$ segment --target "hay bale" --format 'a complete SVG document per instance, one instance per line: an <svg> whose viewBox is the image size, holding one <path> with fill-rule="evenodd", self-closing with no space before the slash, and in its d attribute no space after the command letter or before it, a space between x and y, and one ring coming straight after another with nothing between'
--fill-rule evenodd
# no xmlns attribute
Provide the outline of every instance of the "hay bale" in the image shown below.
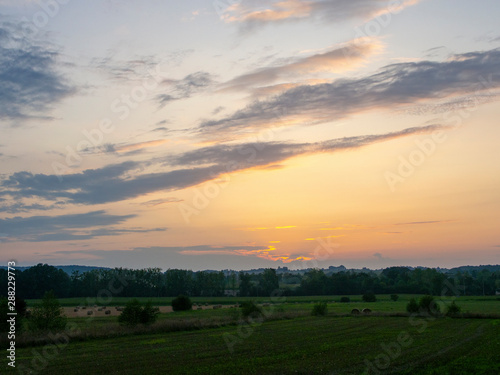
<svg viewBox="0 0 500 375"><path fill-rule="evenodd" d="M84 306L83 305L82 309L86 309L88 307Z"/></svg>
<svg viewBox="0 0 500 375"><path fill-rule="evenodd" d="M369 314L373 311L371 309L367 308L366 308L362 310L362 313L365 314Z"/></svg>
<svg viewBox="0 0 500 375"><path fill-rule="evenodd" d="M93 311L92 310L88 310L90 311L87 311L87 315L93 315Z"/></svg>
<svg viewBox="0 0 500 375"><path fill-rule="evenodd" d="M111 314L111 310L106 310L105 313L106 315L110 315Z"/></svg>
<svg viewBox="0 0 500 375"><path fill-rule="evenodd" d="M74 312L78 312L80 310L76 308L75 307Z"/></svg>
<svg viewBox="0 0 500 375"><path fill-rule="evenodd" d="M351 314L355 315L359 315L360 314L360 310L355 308L356 309L352 309Z"/></svg>
<svg viewBox="0 0 500 375"><path fill-rule="evenodd" d="M202 308L203 307L199 306L198 305L197 310L202 310Z"/></svg>

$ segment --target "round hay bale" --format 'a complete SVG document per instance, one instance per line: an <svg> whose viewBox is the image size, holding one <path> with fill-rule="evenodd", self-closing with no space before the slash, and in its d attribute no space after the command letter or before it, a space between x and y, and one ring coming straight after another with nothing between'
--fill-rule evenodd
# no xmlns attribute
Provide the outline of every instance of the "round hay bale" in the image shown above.
<svg viewBox="0 0 500 375"><path fill-rule="evenodd" d="M352 309L351 314L355 315L359 315L360 314L360 310L355 308L356 309Z"/></svg>
<svg viewBox="0 0 500 375"><path fill-rule="evenodd" d="M103 309L102 308L98 308L98 311L102 311Z"/></svg>
<svg viewBox="0 0 500 375"><path fill-rule="evenodd" d="M198 305L197 310L202 310L202 308L203 307L199 306Z"/></svg>
<svg viewBox="0 0 500 375"><path fill-rule="evenodd" d="M106 315L110 315L111 314L111 310L106 310L105 313Z"/></svg>
<svg viewBox="0 0 500 375"><path fill-rule="evenodd" d="M366 308L362 310L362 313L365 314L369 314L373 311L371 309L367 308Z"/></svg>
<svg viewBox="0 0 500 375"><path fill-rule="evenodd" d="M90 311L87 311L87 315L93 315L93 311L92 310L88 310Z"/></svg>
<svg viewBox="0 0 500 375"><path fill-rule="evenodd" d="M84 306L83 305L82 309L86 309L88 307Z"/></svg>
<svg viewBox="0 0 500 375"><path fill-rule="evenodd" d="M78 312L80 310L76 308L75 307L74 312Z"/></svg>

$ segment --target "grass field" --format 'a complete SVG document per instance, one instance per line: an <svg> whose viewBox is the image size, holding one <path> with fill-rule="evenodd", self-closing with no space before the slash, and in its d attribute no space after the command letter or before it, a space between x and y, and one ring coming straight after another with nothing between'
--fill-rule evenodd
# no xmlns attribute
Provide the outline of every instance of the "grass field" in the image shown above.
<svg viewBox="0 0 500 375"><path fill-rule="evenodd" d="M241 317L240 309L232 308L159 314L159 321L149 328L127 329L118 325L117 317L81 318L68 319L83 333L66 344L53 345L17 346L17 364L22 373L29 373L28 368L42 374L290 374L377 374L381 373L410 374L500 374L500 319L488 319L409 317L404 315L406 304L412 296L402 295L397 302L390 301L389 296L379 296L377 302L364 304L359 296L351 296L351 303L338 303L339 297L289 297L283 304L270 306L267 321L250 324ZM500 314L500 302L494 297L461 297L456 301L463 311L477 314ZM314 301L328 301L328 315L321 317L310 316ZM350 316L351 308L371 308L375 316ZM242 302L241 298L209 299L195 301L202 303ZM152 301L159 305L166 305L167 298ZM66 305L78 305L75 300L61 300ZM116 301L118 306L126 304L124 299ZM8 368L7 373L16 373Z"/></svg>

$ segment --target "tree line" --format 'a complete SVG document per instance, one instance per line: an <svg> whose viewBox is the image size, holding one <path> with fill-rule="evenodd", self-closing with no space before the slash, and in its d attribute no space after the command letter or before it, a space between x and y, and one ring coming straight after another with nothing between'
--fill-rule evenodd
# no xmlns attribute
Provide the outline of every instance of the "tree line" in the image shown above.
<svg viewBox="0 0 500 375"><path fill-rule="evenodd" d="M70 276L62 270L46 264L39 264L22 271L16 271L16 291L18 297L26 299L39 299L48 291L52 290L58 298L77 297L96 297L105 290L117 297L175 297L179 295L196 296L223 296L227 290L240 296L268 296L278 289L282 295L352 295L369 293L384 294L398 293L439 295L443 294L470 295L494 295L500 288L500 271L476 270L446 274L434 269L412 269L405 267L391 267L378 272L368 270L364 272L346 271L331 273L318 269L310 269L300 273L291 271L277 273L275 269L266 269L259 273L210 271L194 271L178 269L170 269L164 272L160 268L132 269L121 268L107 269L95 269L85 272L74 271ZM7 289L7 270L0 269L0 296L5 296Z"/></svg>

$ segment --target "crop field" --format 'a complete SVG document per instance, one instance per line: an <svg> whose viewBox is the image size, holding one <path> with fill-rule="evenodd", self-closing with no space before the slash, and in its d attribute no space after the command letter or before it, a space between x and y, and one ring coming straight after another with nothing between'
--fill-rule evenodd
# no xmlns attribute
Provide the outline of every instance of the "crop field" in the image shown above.
<svg viewBox="0 0 500 375"><path fill-rule="evenodd" d="M500 301L493 297L460 297L455 302L474 318L412 317L405 313L406 304L412 296L402 294L397 302L391 301L389 296L377 296L377 302L370 303L362 302L360 296L350 296L351 303L338 303L340 297L331 296L311 297L287 297L281 304L269 305L264 311L264 319L243 318L239 308L229 307L246 299L226 298L193 299L197 304L224 303L225 308L196 310L160 314L157 322L148 327L128 328L119 326L117 316L95 317L77 317L68 319L69 323L79 331L68 341L60 335L37 343L19 340L17 352L17 368L6 373L72 374L315 374L500 374ZM328 313L324 316L311 316L313 302L328 301ZM354 308L369 308L374 312L369 315L352 316L349 311ZM82 301L60 300L64 306L77 305ZM153 299L153 303L164 306L169 299ZM116 305L124 305L128 299L116 299ZM254 299L265 303L270 298Z"/></svg>

